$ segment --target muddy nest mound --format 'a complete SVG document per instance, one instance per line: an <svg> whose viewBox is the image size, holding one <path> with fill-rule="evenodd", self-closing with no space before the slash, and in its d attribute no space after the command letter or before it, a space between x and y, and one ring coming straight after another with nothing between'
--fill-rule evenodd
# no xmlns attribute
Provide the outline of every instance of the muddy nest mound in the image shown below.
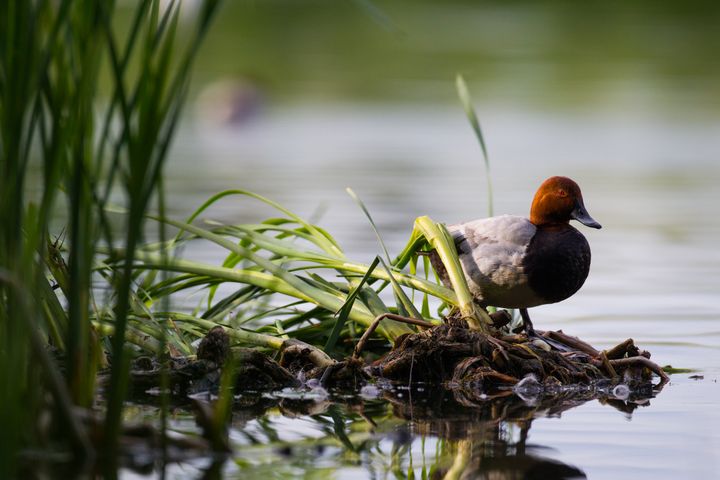
<svg viewBox="0 0 720 480"><path fill-rule="evenodd" d="M458 319L448 319L445 323L415 334L408 334L398 338L392 351L371 365L369 370L372 376L403 382L422 382L459 385L480 388L516 384L525 378L531 377L544 386L591 384L600 380L610 380L631 384L647 383L654 372L665 382L667 377L660 367L649 360L650 354L637 348L631 338L608 351L599 351L580 339L566 335L562 332L538 332L536 337L529 338L525 335L489 335L470 329L465 321Z"/></svg>
<svg viewBox="0 0 720 480"><path fill-rule="evenodd" d="M425 383L468 392L474 396L498 387L515 386L526 390L557 391L552 389L574 385L621 384L636 387L649 384L653 374L658 375L664 385L668 378L661 368L650 360L650 354L639 349L630 338L610 350L600 351L583 341L559 331L537 332L529 337L525 334L503 334L495 329L492 335L469 328L465 320L450 317L441 325L433 326L428 322L410 319L424 331L399 337L391 351L368 366L360 355L367 339L381 319L367 330L357 345L353 355L340 361L333 359L318 348L297 340L288 339L283 344L279 363L256 349L230 348L229 337L223 327L214 327L199 345L196 358L171 358L166 372L171 393L181 396L201 392L216 392L219 387L222 367L232 361L237 391L265 391L299 386L311 381L321 386L356 392L371 379L385 379L403 384ZM132 385L142 391L161 385L162 365L156 360L139 358L129 373Z"/></svg>

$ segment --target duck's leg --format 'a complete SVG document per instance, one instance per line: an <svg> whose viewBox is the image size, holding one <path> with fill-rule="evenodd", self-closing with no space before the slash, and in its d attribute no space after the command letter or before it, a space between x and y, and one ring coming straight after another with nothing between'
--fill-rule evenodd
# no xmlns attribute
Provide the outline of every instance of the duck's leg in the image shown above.
<svg viewBox="0 0 720 480"><path fill-rule="evenodd" d="M560 342L544 336L538 335L535 331L533 325L526 308L520 308L520 313L523 320L523 326L527 335L528 339L538 339L548 344L553 348L562 352L572 351L572 348Z"/></svg>
<svg viewBox="0 0 720 480"><path fill-rule="evenodd" d="M523 322L523 326L526 333L528 337L536 337L533 325L526 308L519 308L520 312Z"/></svg>

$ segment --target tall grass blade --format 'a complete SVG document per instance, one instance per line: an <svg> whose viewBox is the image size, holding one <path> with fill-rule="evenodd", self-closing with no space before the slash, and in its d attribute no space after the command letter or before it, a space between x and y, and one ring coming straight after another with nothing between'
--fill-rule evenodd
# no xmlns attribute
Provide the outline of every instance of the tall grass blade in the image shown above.
<svg viewBox="0 0 720 480"><path fill-rule="evenodd" d="M144 215L160 180L167 151L175 130L187 89L190 68L218 2L207 0L204 4L197 31L174 72L170 71L169 65L172 54L178 15L177 4L171 4L168 8L169 21L162 20L158 25L159 3L154 1L146 29L142 73L133 93L138 102L130 104L138 110L135 118L125 115L123 128L128 136L128 164L126 184L130 201L125 242L126 256L116 279L118 302L115 309L115 334L112 340L114 361L116 365L124 365L124 345L127 326L131 283L134 274L133 257L142 237ZM108 408L106 418L107 448L111 456L115 453L126 380L123 370L113 369L110 381ZM116 85L123 84L123 73L116 68L114 72ZM130 106L124 106L123 110L127 113Z"/></svg>
<svg viewBox="0 0 720 480"><path fill-rule="evenodd" d="M391 262L389 254L385 244L375 223L373 220L371 215L365 205L362 201L352 189L348 187L346 191L361 209L365 215L374 231L383 251L388 262Z"/></svg>
<svg viewBox="0 0 720 480"><path fill-rule="evenodd" d="M469 91L462 75L458 74L456 78L456 86L459 97L471 126L480 145L482 151L486 173L488 197L488 216L490 217L494 215L493 201L492 184L490 172L490 165L488 153L479 120L474 109Z"/></svg>

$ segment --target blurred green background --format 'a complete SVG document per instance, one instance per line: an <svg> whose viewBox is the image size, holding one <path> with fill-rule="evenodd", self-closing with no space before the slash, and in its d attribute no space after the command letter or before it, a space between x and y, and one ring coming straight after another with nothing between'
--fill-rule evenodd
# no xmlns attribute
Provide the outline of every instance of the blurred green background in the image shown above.
<svg viewBox="0 0 720 480"><path fill-rule="evenodd" d="M639 108L665 108L717 113L720 106L720 3L711 1L512 1L343 0L236 0L226 2L197 62L195 86L224 77L244 77L277 101L290 102L353 100L408 102L455 101L453 77L461 71L473 86L478 101L508 102L537 106L602 108L630 102ZM185 9L190 16L193 3L186 1Z"/></svg>

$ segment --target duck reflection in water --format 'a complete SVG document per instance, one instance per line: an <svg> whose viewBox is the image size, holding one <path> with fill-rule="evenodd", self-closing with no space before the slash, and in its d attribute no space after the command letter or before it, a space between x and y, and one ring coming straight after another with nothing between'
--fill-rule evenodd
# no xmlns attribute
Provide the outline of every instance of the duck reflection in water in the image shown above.
<svg viewBox="0 0 720 480"><path fill-rule="evenodd" d="M439 438L443 453L433 467L429 478L444 479L491 479L495 480L526 479L567 479L588 478L582 469L550 457L553 450L545 446L528 443L528 436L533 420L539 417L557 417L563 412L593 400L617 409L629 417L637 407L649 405L649 399L654 394L653 390L636 392L624 400L608 395L599 395L596 390L530 398L521 396L509 390L490 395L462 389L448 390L413 388L414 390L388 391L384 397L393 404L394 415L408 421L414 435ZM405 442L411 442L411 435L405 435Z"/></svg>

